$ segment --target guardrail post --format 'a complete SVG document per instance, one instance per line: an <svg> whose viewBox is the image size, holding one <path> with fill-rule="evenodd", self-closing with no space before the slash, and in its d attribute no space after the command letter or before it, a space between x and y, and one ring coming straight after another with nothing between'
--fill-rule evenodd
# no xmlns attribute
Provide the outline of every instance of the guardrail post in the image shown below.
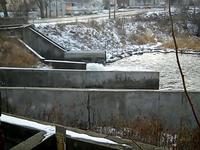
<svg viewBox="0 0 200 150"><path fill-rule="evenodd" d="M57 125L56 126L56 133L57 147L58 150L66 150L66 130L63 126Z"/></svg>

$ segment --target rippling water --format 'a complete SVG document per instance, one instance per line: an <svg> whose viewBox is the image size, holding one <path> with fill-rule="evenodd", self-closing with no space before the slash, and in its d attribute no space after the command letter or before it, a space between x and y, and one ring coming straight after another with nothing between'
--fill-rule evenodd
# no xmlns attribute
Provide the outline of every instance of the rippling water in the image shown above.
<svg viewBox="0 0 200 150"><path fill-rule="evenodd" d="M141 55L134 55L130 57L120 60L109 65L110 68L125 68L129 70L152 70L160 72L160 89L166 89L170 90L179 89L183 89L183 88L179 71L177 65L176 60L175 53L145 53ZM194 54L179 54L181 63L184 73L188 89L193 90L199 90L200 88L200 55Z"/></svg>

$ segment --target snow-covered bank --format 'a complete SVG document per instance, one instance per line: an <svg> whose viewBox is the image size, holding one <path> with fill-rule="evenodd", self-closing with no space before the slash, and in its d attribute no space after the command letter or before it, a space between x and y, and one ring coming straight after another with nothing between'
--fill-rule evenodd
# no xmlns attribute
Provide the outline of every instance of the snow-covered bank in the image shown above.
<svg viewBox="0 0 200 150"><path fill-rule="evenodd" d="M131 17L123 18L118 18L115 20L93 20L85 22L78 22L67 24L47 24L39 25L35 26L36 29L43 33L51 39L56 42L62 46L68 51L106 51L107 57L107 62L112 62L133 55L151 52L173 52L173 50L165 48L162 46L165 42L170 41L171 36L170 31L170 25L167 20L168 16L167 12L163 10L159 10L154 12L154 11ZM175 29L179 34L184 35L193 35L198 30L193 23L187 22L188 29L185 29L185 25L179 22L176 22Z"/></svg>
<svg viewBox="0 0 200 150"><path fill-rule="evenodd" d="M58 43L62 46L67 50L72 51L106 51L107 57L107 61L110 62L118 60L122 58L136 54L139 54L148 51L155 51L162 44L158 42L139 45L137 44L133 44L134 41L131 39L133 35L140 26L146 26L143 23L129 24L123 27L117 27L117 23L112 21L107 21L99 23L94 21L87 23L81 23L69 25L47 25L37 26L38 30L48 36L49 38Z"/></svg>

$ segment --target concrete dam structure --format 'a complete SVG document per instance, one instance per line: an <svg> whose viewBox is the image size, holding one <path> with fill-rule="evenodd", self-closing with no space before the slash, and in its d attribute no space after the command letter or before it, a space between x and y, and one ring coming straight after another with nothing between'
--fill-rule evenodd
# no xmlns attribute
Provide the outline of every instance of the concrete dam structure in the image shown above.
<svg viewBox="0 0 200 150"><path fill-rule="evenodd" d="M35 29L30 25L5 25L0 27L0 32L2 35L11 36L15 36L19 38L20 39L32 49L31 52L32 53L40 59L41 57L45 59L46 60L50 60L69 61L81 62L92 63L106 63L106 52L104 51L83 51L85 52L79 51L71 51L67 50L43 34Z"/></svg>
<svg viewBox="0 0 200 150"><path fill-rule="evenodd" d="M88 126L105 124L112 127L118 121L130 122L135 120L138 118L158 119L165 128L169 128L177 129L184 122L194 129L196 125L189 106L182 91L162 91L158 90L159 86L159 73L153 72L127 72L91 71L69 70L54 70L7 68L0 68L0 80L1 86L0 90L2 97L4 111L20 115L48 121L55 121L54 118L59 118L56 122L65 125L79 125ZM200 113L200 104L198 100L199 92L190 92L197 112ZM57 116L62 116L61 118Z"/></svg>
<svg viewBox="0 0 200 150"><path fill-rule="evenodd" d="M30 46L29 50L43 62L51 65L58 69L9 68L3 67L0 68L0 98L3 112L27 117L58 124L87 129L94 127L114 127L121 124L120 128L126 129L139 119L152 120L160 124L164 131L172 130L174 131L178 130L183 126L187 126L190 130L197 127L190 107L183 91L169 91L159 90L159 72L147 71L86 71L86 62L98 62L105 63L106 57L105 52L95 53L89 52L77 53L65 51L63 47L52 41L42 34L30 27L25 27L15 31L21 34L21 40ZM200 91L190 91L189 94L193 101L194 106L198 116L200 116L200 103L199 99L200 95ZM30 135L32 138L44 136L43 132L36 132ZM119 149L102 145L98 145L101 150L101 146L113 149ZM68 144L75 141L73 139L67 139L71 140ZM55 135L50 140L55 141Z"/></svg>
<svg viewBox="0 0 200 150"><path fill-rule="evenodd" d="M45 58L47 59L54 60L62 60L71 61L88 62L105 63L106 61L106 52L98 51L84 51L86 52L78 51L74 52L65 50L64 48L53 41L35 29L31 27L28 27L23 29L23 33L22 40L40 55Z"/></svg>
<svg viewBox="0 0 200 150"><path fill-rule="evenodd" d="M7 87L44 87L67 88L87 88L122 89L159 89L159 72L146 72L118 71L91 71L79 70L45 69L34 69L28 68L30 69L8 68L0 68L0 85Z"/></svg>
<svg viewBox="0 0 200 150"><path fill-rule="evenodd" d="M53 122L69 126L82 126L82 127L107 125L108 126L114 126L118 122L124 122L128 124L138 119L138 118L155 119L159 120L165 129L178 129L182 124L186 124L190 127L195 128L196 126L192 113L184 94L182 91L175 91L171 92L167 91L141 90L137 90L101 89L71 89L49 88L30 88L26 87L16 88L12 87L12 88L1 87L0 90L2 97L3 111L32 118ZM199 92L190 92L196 110L200 115L200 104L199 100L200 94Z"/></svg>

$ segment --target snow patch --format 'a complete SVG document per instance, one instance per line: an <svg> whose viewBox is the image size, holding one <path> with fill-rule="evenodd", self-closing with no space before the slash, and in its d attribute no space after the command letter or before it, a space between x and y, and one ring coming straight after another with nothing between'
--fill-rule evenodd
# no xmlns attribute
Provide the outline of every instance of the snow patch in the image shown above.
<svg viewBox="0 0 200 150"><path fill-rule="evenodd" d="M2 114L0 118L0 121L3 122L4 122L15 125L27 127L40 130L43 131L44 131L46 132L45 136L43 140L49 137L54 134L55 134L55 126L46 125L42 124L36 122L23 119L10 116Z"/></svg>
<svg viewBox="0 0 200 150"><path fill-rule="evenodd" d="M43 140L44 140L52 135L56 133L55 126L41 124L36 122L23 119L6 115L2 114L0 117L0 122L4 122L15 125L31 128L39 130L44 131L46 132L45 136ZM86 134L82 134L67 130L66 131L66 135L67 135L73 138L76 138L89 140L102 143L113 144L119 144L115 142L104 138L102 138L90 136Z"/></svg>
<svg viewBox="0 0 200 150"><path fill-rule="evenodd" d="M117 143L112 141L104 138L102 138L90 136L86 134L82 134L67 130L66 131L66 135L68 135L73 138L76 138L89 140L102 143L113 144L119 144Z"/></svg>

